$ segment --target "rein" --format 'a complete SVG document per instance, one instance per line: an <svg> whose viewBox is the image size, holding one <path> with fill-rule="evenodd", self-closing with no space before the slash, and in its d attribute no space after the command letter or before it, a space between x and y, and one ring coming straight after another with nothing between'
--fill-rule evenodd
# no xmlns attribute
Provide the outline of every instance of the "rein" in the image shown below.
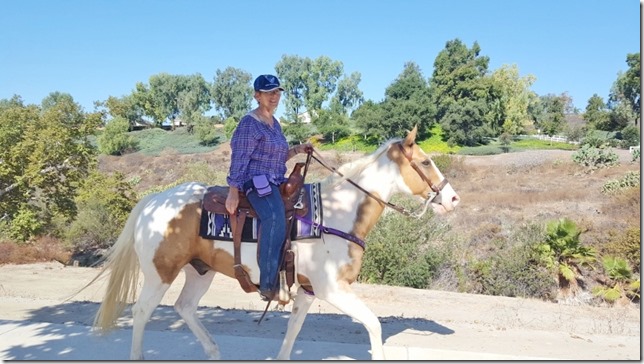
<svg viewBox="0 0 644 364"><path fill-rule="evenodd" d="M401 143L397 143L403 154L410 163L412 167L429 186L435 194L428 196L423 210L420 214L411 212L404 208L383 200L377 196L363 188L355 182L348 178L345 180L368 196L374 199L380 203L406 216L419 217L425 212L430 202L445 186L448 182L446 178L437 186L433 184L412 159L411 154L406 152ZM314 159L324 167L330 171L339 175L339 176L343 177L345 176L334 167L325 162L321 154L314 149L313 152L318 156L313 156Z"/></svg>

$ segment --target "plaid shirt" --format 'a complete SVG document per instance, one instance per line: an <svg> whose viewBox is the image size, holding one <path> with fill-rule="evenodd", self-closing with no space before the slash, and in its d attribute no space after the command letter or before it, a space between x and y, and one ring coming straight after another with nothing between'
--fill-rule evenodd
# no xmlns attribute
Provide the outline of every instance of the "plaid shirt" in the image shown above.
<svg viewBox="0 0 644 364"><path fill-rule="evenodd" d="M231 140L231 148L232 152L230 168L226 183L243 191L243 184L254 176L263 174L267 175L269 181L277 185L286 181L285 175L287 170L286 163L289 147L278 121L273 117L273 128L254 118L250 113L243 117L233 133Z"/></svg>

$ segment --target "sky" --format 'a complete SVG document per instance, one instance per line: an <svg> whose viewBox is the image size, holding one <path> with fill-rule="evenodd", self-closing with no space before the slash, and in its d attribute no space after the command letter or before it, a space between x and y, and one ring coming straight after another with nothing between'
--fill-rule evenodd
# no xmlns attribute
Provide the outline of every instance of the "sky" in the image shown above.
<svg viewBox="0 0 644 364"><path fill-rule="evenodd" d="M555 0L533 1L503 0L321 0L317 1L291 0L260 1L248 0L4 0L0 7L0 99L20 95L26 104L38 104L52 91L68 93L88 112L94 111L94 102L131 94L137 82L148 83L150 76L161 73L188 75L200 73L207 82L212 82L217 71L232 67L244 70L254 77L266 73L275 73L275 66L284 55L314 58L325 56L343 63L345 76L358 71L361 75L360 87L366 100L382 101L386 89L402 72L407 61L416 63L427 79L431 77L435 58L450 40L459 39L470 49L476 41L481 49L480 55L489 57L490 73L504 65L517 65L520 76L532 75L537 79L530 88L539 95L568 93L576 107L583 111L591 95L596 94L606 100L619 72L626 72L626 54L640 52L641 30L641 3L634 0ZM283 102L276 115L283 113Z"/></svg>

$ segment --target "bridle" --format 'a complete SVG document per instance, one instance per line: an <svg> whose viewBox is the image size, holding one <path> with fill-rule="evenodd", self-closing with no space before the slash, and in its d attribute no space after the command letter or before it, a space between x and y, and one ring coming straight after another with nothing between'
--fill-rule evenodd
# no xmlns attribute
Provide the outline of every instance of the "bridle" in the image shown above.
<svg viewBox="0 0 644 364"><path fill-rule="evenodd" d="M372 193L366 190L355 182L348 178L345 180L368 196L374 199L380 203L406 216L420 217L424 214L428 207L430 202L435 198L448 183L447 179L445 178L437 185L433 184L429 178L424 173L417 164L413 161L411 153L405 150L401 142L397 142L398 145L401 151L412 167L417 173L423 181L425 181L433 192L433 194L429 194L424 204L423 210L419 213L413 213L404 208L383 200ZM342 177L345 176L334 167L327 164L317 150L313 149L311 152L317 154L311 157L314 159L324 167L334 173ZM312 156L310 152L308 156ZM308 157L307 159L307 166L308 164Z"/></svg>
<svg viewBox="0 0 644 364"><path fill-rule="evenodd" d="M412 158L412 154L408 151L404 149L402 143L397 143L401 151L406 158L409 162L412 167L423 180L428 184L430 188L436 195L440 193L441 190L446 186L448 182L446 178L441 181L438 186L434 185L428 177L424 173Z"/></svg>

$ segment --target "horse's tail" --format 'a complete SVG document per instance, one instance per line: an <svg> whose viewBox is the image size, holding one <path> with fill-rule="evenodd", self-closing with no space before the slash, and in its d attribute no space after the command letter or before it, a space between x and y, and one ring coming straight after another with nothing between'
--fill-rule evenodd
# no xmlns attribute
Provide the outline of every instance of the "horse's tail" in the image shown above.
<svg viewBox="0 0 644 364"><path fill-rule="evenodd" d="M88 286L98 279L105 271L110 270L109 281L105 295L95 317L93 326L102 331L108 331L114 327L116 319L120 316L129 302L133 302L136 295L136 290L138 282L139 270L139 265L138 258L134 250L134 237L136 221L145 205L156 194L149 194L139 201L130 213L123 229L116 242L111 248L107 255L106 262L102 270L88 285Z"/></svg>

